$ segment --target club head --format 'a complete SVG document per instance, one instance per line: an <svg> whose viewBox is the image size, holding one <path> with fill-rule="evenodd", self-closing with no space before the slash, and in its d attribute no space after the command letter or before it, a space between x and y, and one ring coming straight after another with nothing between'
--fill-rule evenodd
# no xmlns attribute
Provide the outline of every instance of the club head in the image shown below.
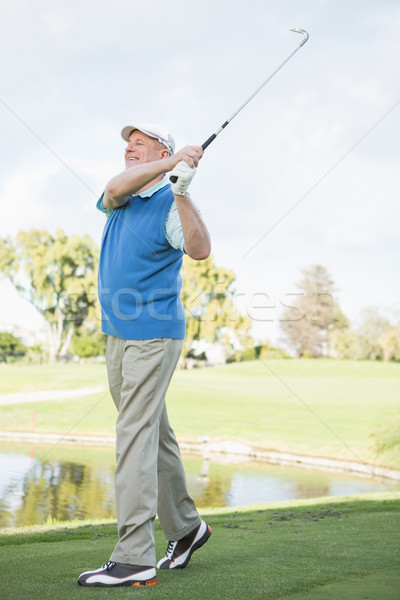
<svg viewBox="0 0 400 600"><path fill-rule="evenodd" d="M308 32L303 29L299 28L292 28L294 29L290 29L290 31L302 34L304 37L304 38L300 45L301 46L306 43L307 39L308 41L309 36Z"/></svg>

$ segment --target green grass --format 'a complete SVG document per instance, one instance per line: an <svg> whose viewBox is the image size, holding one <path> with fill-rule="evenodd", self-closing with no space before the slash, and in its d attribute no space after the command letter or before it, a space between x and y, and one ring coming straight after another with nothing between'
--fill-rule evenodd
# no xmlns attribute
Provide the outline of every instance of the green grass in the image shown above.
<svg viewBox="0 0 400 600"><path fill-rule="evenodd" d="M396 462L390 456L380 457L376 456L374 435L400 418L400 364L391 363L313 360L274 360L232 364L221 367L176 372L167 396L170 418L179 440L196 441L199 436L208 435L213 440L237 440L262 448L356 460L396 466ZM97 364L79 365L70 364L37 367L19 366L1 366L1 392L72 388L102 386L104 391L90 396L58 402L42 402L3 406L1 410L0 429L12 431L30 431L32 427L32 410L36 411L36 431L46 432L114 435L115 409L108 392L105 366Z"/></svg>
<svg viewBox="0 0 400 600"><path fill-rule="evenodd" d="M95 597L120 598L138 594L142 598L184 600L224 599L257 600L300 600L308 598L315 600L357 600L362 599L399 600L400 562L398 539L400 534L399 501L388 497L361 499L347 498L329 500L288 502L281 506L257 505L233 511L226 509L205 513L204 518L213 526L213 535L205 547L196 554L185 571L159 572L157 587L140 590L125 588L103 590L79 588L75 581L81 571L99 567L108 559L116 541L116 524L111 522L62 525L11 530L0 535L1 600L27 599L34 600L54 599L61 600ZM156 522L156 544L158 557L164 553L166 543Z"/></svg>
<svg viewBox="0 0 400 600"><path fill-rule="evenodd" d="M88 387L98 387L102 385L106 388L107 384L104 364L58 364L28 365L16 363L12 365L0 365L0 394L46 390L76 389Z"/></svg>

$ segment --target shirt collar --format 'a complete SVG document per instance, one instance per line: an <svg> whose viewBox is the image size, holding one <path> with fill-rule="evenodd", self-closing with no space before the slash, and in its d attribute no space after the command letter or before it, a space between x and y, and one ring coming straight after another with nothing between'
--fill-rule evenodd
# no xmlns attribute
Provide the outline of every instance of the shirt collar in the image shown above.
<svg viewBox="0 0 400 600"><path fill-rule="evenodd" d="M138 197L145 198L149 198L156 192L162 188L169 184L169 179L167 175L164 175L163 179L161 181L150 188L144 191L137 194L132 194L133 197L140 196Z"/></svg>

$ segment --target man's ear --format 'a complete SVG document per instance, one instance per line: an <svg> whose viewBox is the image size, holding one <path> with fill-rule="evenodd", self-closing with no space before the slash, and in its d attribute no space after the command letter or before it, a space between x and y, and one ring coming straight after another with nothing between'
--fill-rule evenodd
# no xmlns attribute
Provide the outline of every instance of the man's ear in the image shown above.
<svg viewBox="0 0 400 600"><path fill-rule="evenodd" d="M165 148L165 150L162 150L161 153L161 158L164 159L169 157L170 155L169 151Z"/></svg>

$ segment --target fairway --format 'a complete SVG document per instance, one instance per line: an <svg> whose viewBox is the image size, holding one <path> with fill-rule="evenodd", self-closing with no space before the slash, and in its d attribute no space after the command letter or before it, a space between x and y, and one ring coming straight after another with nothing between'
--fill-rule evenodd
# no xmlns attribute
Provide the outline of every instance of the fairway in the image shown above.
<svg viewBox="0 0 400 600"><path fill-rule="evenodd" d="M151 594L153 599L272 600L359 600L363 599L398 600L399 576L399 501L394 493L376 497L306 500L231 509L203 510L203 515L213 527L213 534L205 552L200 550L186 570L175 573L159 572L157 586L139 594ZM180 440L197 441L199 436L208 435L213 440L239 440L255 447L355 460L355 455L369 461L390 464L390 458L375 455L373 434L397 419L399 407L400 364L281 360L264 362L257 361L175 373L168 395L170 419ZM99 591L79 588L75 580L82 570L101 566L108 558L116 540L116 523L94 523L16 529L0 535L2 588L1 597L7 600L16 598L73 600L84 595L98 595ZM64 434L68 432L113 436L116 412L108 392L104 364L56 365L40 368L21 366L1 367L3 393L58 389L103 388L99 393L68 400L6 405L1 407L0 429L11 431L32 431ZM133 594L129 587L116 590L100 590L102 596L115 598ZM157 555L165 551L165 541L156 523ZM19 565L18 569L9 569L9 563Z"/></svg>
<svg viewBox="0 0 400 600"><path fill-rule="evenodd" d="M399 421L400 395L400 365L395 363L313 360L273 360L235 363L219 367L176 371L167 398L170 420L180 441L195 441L206 435L213 441L239 441L258 448L368 462L397 467L396 457L376 454L376 438L382 430ZM80 434L113 436L116 413L107 388L105 364L69 364L38 366L1 366L1 393L24 392L33 390L72 389L87 387L102 387L102 391L92 395L55 402L24 403L1 406L0 429L8 431L33 431L32 410L35 416L34 425L37 432L54 432L62 435L69 432Z"/></svg>
<svg viewBox="0 0 400 600"><path fill-rule="evenodd" d="M308 598L315 600L398 600L400 561L398 543L400 533L399 500L386 498L358 500L349 497L333 501L296 501L279 506L259 505L236 510L204 511L203 516L214 530L209 542L195 554L186 570L158 571L158 586L138 591L128 588L92 590L79 588L76 582L78 575L84 570L101 566L108 558L116 540L116 523L67 524L47 527L16 530L0 535L0 574L2 583L1 600L30 599L73 600L84 597L131 598L137 595L166 600L233 600L302 600ZM166 543L156 522L156 545L158 557L164 553Z"/></svg>

